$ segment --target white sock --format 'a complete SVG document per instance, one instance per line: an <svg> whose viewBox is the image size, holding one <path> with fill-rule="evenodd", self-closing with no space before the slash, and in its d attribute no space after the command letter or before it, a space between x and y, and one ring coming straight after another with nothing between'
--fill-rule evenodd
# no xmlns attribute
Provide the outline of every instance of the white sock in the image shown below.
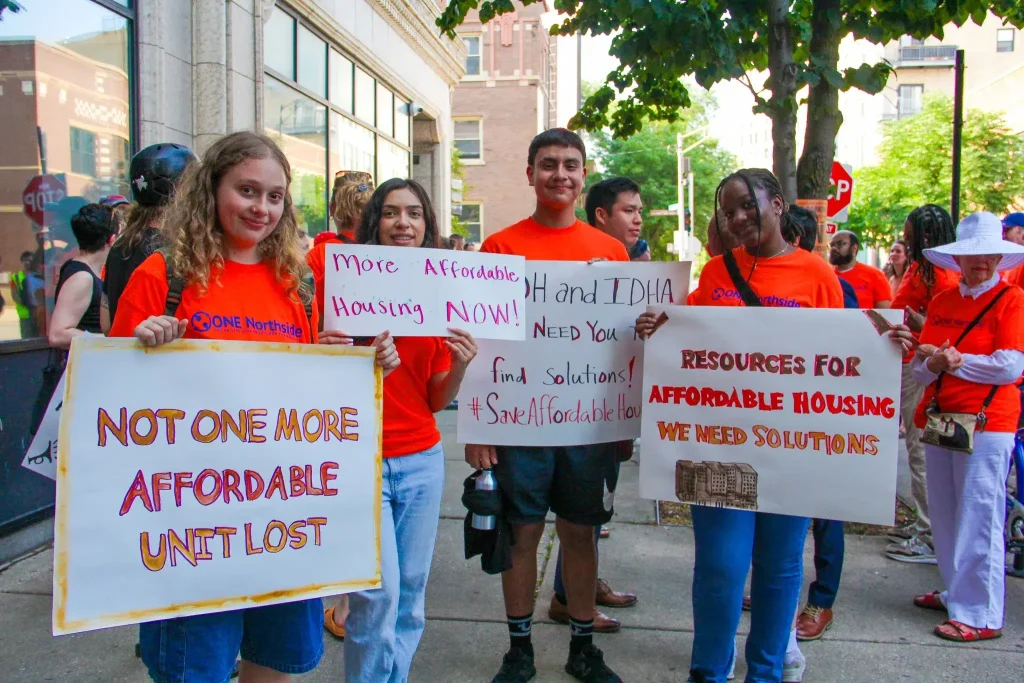
<svg viewBox="0 0 1024 683"><path fill-rule="evenodd" d="M796 630L795 628L790 631L788 646L787 644L786 659L788 660L792 659L801 654L796 636Z"/></svg>

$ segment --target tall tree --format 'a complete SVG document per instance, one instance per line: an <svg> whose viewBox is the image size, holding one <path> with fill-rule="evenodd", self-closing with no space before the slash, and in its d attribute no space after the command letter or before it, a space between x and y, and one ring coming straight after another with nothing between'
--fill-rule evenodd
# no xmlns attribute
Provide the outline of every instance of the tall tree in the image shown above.
<svg viewBox="0 0 1024 683"><path fill-rule="evenodd" d="M555 6L566 18L551 31L563 35L578 33L615 34L610 52L621 64L608 77L608 83L588 98L571 125L593 131L609 127L617 137L628 137L649 120L675 121L692 100L681 78L691 74L703 89L722 81L740 79L756 97L755 111L769 116L773 122L773 165L787 198L826 198L836 138L842 119L838 106L838 92L856 88L872 94L882 91L892 70L885 61L838 70L839 44L848 35L883 45L904 35L941 37L947 23L982 22L989 10L1017 26L1024 26L1024 4L1017 0L707 0L555 0ZM479 9L481 22L515 9L512 0L450 0L437 25L451 37L471 9ZM798 97L806 86L808 111L804 147L798 163L795 155ZM769 76L763 91L756 88L746 74L768 70ZM610 112L612 102L628 92L628 97ZM527 5L539 0L519 0Z"/></svg>
<svg viewBox="0 0 1024 683"><path fill-rule="evenodd" d="M877 165L862 168L855 173L856 203L851 209L847 228L857 232L866 243L887 246L901 233L903 224L910 211L926 202L948 206L951 194L953 104L950 98L939 95L925 97L922 111L918 114L886 123ZM961 205L967 212L988 211L998 214L1021 208L1024 195L1024 139L1008 130L1002 115L971 109L965 116L962 146L962 162Z"/></svg>
<svg viewBox="0 0 1024 683"><path fill-rule="evenodd" d="M707 117L714 114L709 98L704 97L682 118L670 123L662 121L646 122L641 130L625 139L617 138L603 130L592 133L588 142L588 150L601 169L587 176L587 188L608 177L619 176L630 177L640 185L645 212L642 235L649 243L654 260L672 260L667 247L673 240L674 232L678 227L678 218L671 216L649 216L649 209L665 209L678 200L676 183L677 171L676 136L680 133L685 134L698 130L707 123ZM695 237L706 243L706 229L713 211L714 193L719 180L735 168L735 160L730 153L720 148L716 140L708 139L688 152L694 177L695 214L690 217ZM699 139L695 136L687 139L686 143L691 144Z"/></svg>

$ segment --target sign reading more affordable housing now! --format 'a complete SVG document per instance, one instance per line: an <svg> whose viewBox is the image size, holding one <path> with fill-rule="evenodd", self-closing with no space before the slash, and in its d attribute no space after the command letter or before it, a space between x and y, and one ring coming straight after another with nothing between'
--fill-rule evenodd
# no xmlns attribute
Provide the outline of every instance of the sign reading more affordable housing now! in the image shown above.
<svg viewBox="0 0 1024 683"><path fill-rule="evenodd" d="M267 343L182 340L147 350L134 340L79 336L72 346L60 424L54 557L53 630L55 635L169 618L279 603L380 587L382 375L371 348Z"/></svg>
<svg viewBox="0 0 1024 683"><path fill-rule="evenodd" d="M635 319L651 304L671 304L685 301L689 283L690 261L670 263L568 262L530 261L526 263L526 340L517 341L480 340L478 354L468 369L459 395L458 434L459 442L494 445L551 446L588 444L631 439L639 436L642 395L641 376L644 359L644 345L634 332Z"/></svg>
<svg viewBox="0 0 1024 683"><path fill-rule="evenodd" d="M661 307L653 308L669 318L647 342L644 370L640 495L645 498L828 519L890 525L894 516L900 396L900 352L885 332L889 324L902 323L902 311L877 311L728 307Z"/></svg>
<svg viewBox="0 0 1024 683"><path fill-rule="evenodd" d="M449 336L449 327L466 330L477 338L523 339L526 331L526 316L524 302L524 257L432 249L339 244L327 246L325 266L324 328L361 336L374 336L388 329L393 336Z"/></svg>

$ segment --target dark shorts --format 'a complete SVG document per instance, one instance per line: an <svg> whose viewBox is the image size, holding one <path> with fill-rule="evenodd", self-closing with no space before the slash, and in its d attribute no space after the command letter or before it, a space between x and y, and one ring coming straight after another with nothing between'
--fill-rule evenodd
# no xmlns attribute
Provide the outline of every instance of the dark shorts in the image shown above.
<svg viewBox="0 0 1024 683"><path fill-rule="evenodd" d="M140 641L142 657L152 679L157 683L228 683L238 653L245 660L283 673L298 674L309 672L317 666L323 654L323 621L322 600L318 598L268 606L149 622L140 625Z"/></svg>
<svg viewBox="0 0 1024 683"><path fill-rule="evenodd" d="M581 525L596 526L607 522L612 518L614 493L617 485L619 467L618 446L615 442L578 446L554 447L498 447L498 463L494 470L506 507L506 518L512 524L529 524L543 521L549 510L569 522Z"/></svg>

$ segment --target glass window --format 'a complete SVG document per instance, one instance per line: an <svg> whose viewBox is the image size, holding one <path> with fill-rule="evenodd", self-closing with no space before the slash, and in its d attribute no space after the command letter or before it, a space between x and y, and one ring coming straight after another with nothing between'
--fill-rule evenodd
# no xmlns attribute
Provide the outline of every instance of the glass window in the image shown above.
<svg viewBox="0 0 1024 683"><path fill-rule="evenodd" d="M921 84L914 84L910 85L900 85L898 91L898 113L900 117L910 116L915 115L921 112L923 104L923 94L924 86Z"/></svg>
<svg viewBox="0 0 1024 683"><path fill-rule="evenodd" d="M265 25L264 32L264 61L266 66L292 79L295 79L295 20L279 8L273 8L270 18Z"/></svg>
<svg viewBox="0 0 1024 683"><path fill-rule="evenodd" d="M477 75L481 74L481 36L475 35L473 36L463 36L463 41L467 49L466 66L466 76Z"/></svg>
<svg viewBox="0 0 1024 683"><path fill-rule="evenodd" d="M0 140L3 160L0 176L0 242L0 290L7 304L0 318L0 340L45 336L54 301L56 280L62 263L77 254L77 245L70 230L70 218L80 205L111 194L130 195L123 162L131 140L130 21L91 0L37 0L21 3L21 12L4 11L0 25ZM32 182L39 205L24 213L22 195ZM42 129L47 174L54 177L36 180L42 173L37 125Z"/></svg>
<svg viewBox="0 0 1024 683"><path fill-rule="evenodd" d="M394 137L394 96L389 90L378 84L377 91L377 128L387 135Z"/></svg>
<svg viewBox="0 0 1024 683"><path fill-rule="evenodd" d="M462 203L460 219L466 225L467 233L466 242L475 242L478 246L481 241L482 231L482 204L472 204Z"/></svg>
<svg viewBox="0 0 1024 683"><path fill-rule="evenodd" d="M298 83L321 97L326 97L327 76L326 43L301 24L298 29Z"/></svg>
<svg viewBox="0 0 1024 683"><path fill-rule="evenodd" d="M394 124L395 128L394 137L401 143L408 145L410 140L410 117L409 113L410 109L410 104L402 101L396 97L395 102L395 117Z"/></svg>
<svg viewBox="0 0 1024 683"><path fill-rule="evenodd" d="M1011 28L1002 28L997 30L997 52L1014 52L1015 29Z"/></svg>
<svg viewBox="0 0 1024 683"><path fill-rule="evenodd" d="M455 120L454 125L454 138L455 146L459 149L461 160L482 160L482 119L468 119L466 120Z"/></svg>
<svg viewBox="0 0 1024 683"><path fill-rule="evenodd" d="M375 134L369 129L335 112L330 112L330 171L331 183L339 171L364 171L375 177L376 167Z"/></svg>
<svg viewBox="0 0 1024 683"><path fill-rule="evenodd" d="M375 83L374 78L361 69L357 67L355 69L355 109L354 114L360 119L372 125L375 125L375 102L376 102L374 89Z"/></svg>
<svg viewBox="0 0 1024 683"><path fill-rule="evenodd" d="M327 166L327 108L274 78L267 78L265 86L264 131L278 143L290 161L292 174L291 194L300 225L311 236L327 229L327 191L325 174Z"/></svg>
<svg viewBox="0 0 1024 683"><path fill-rule="evenodd" d="M378 162L377 185L391 178L409 178L409 171L410 155L408 151L379 136L377 140L378 152Z"/></svg>
<svg viewBox="0 0 1024 683"><path fill-rule="evenodd" d="M353 113L353 63L331 48L329 55L330 92L329 97L332 103L348 113Z"/></svg>

